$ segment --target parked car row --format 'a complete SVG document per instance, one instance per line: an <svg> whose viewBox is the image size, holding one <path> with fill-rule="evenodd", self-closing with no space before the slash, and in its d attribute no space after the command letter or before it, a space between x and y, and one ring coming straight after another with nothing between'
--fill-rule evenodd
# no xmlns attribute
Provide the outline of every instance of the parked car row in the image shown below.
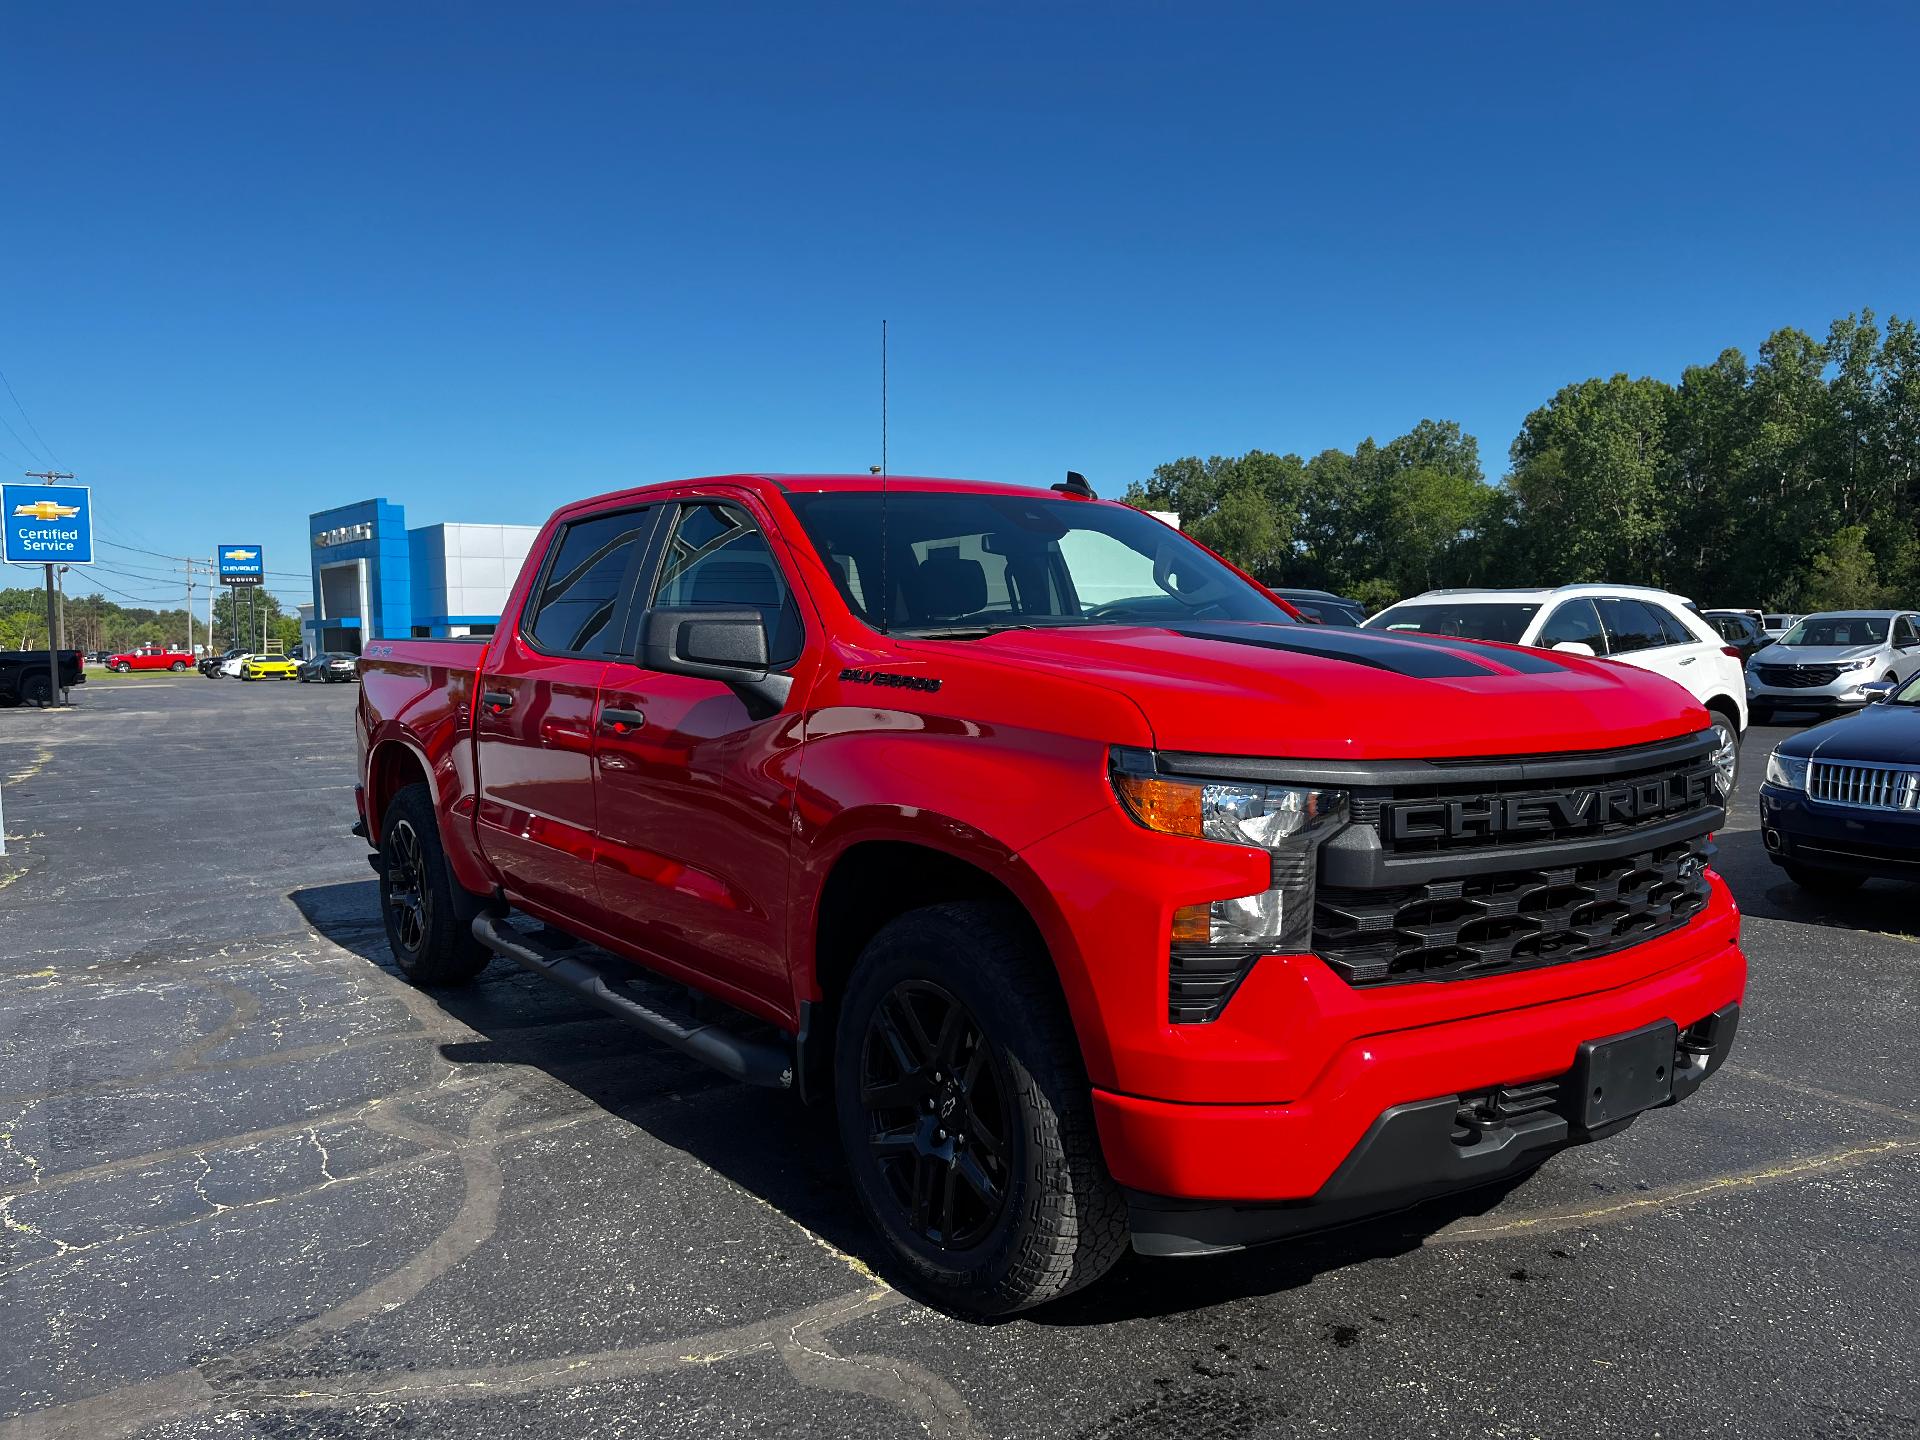
<svg viewBox="0 0 1920 1440"><path fill-rule="evenodd" d="M236 678L244 680L284 679L310 683L355 682L358 678L356 656L343 652L321 652L308 657L301 650L289 655L260 654L233 647L220 655L204 657L199 663L200 672L208 678Z"/></svg>

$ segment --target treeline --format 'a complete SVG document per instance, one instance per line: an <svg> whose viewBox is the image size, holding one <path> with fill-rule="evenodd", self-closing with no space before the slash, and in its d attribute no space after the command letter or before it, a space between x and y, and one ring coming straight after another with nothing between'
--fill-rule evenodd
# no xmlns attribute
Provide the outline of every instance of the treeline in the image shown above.
<svg viewBox="0 0 1920 1440"><path fill-rule="evenodd" d="M146 646L179 647L187 640L187 618L184 608L155 609L121 605L98 593L66 596L63 607L65 647L87 651L128 651ZM48 646L44 588L11 588L0 590L0 649L41 649ZM262 590L255 601L269 613L269 635L290 646L300 642L298 616L285 613L276 598ZM233 621L228 613L229 597L222 592L214 598L214 631L221 649L232 643ZM206 611L201 607L192 618L195 644L206 646ZM244 597L239 604L239 623L248 627L249 607Z"/></svg>
<svg viewBox="0 0 1920 1440"><path fill-rule="evenodd" d="M1268 583L1329 588L1377 606L1431 587L1472 585L1539 585L1591 580L1658 585L1710 604L1797 610L1920 603L1920 328L1895 316L1882 329L1869 311L1833 322L1823 343L1791 327L1771 334L1752 363L1736 348L1684 372L1678 383L1620 375L1568 385L1526 418L1500 483L1487 483L1475 439L1451 421L1424 421L1399 439L1302 457L1261 452L1167 463L1127 493L1133 503L1181 512L1183 528Z"/></svg>

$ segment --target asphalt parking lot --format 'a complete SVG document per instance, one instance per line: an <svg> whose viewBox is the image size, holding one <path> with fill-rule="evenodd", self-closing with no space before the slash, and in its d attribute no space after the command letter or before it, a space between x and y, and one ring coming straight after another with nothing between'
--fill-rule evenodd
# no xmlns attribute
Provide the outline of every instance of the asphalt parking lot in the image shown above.
<svg viewBox="0 0 1920 1440"><path fill-rule="evenodd" d="M1096 1291L1001 1325L969 1325L918 1305L880 1279L826 1123L785 1097L728 1084L501 961L467 992L428 997L401 982L387 957L362 844L350 837L354 686L244 685L189 677L86 687L69 712L0 711L0 779L12 856L0 860L0 1440L30 1437L890 1435L1083 1437L1760 1435L1905 1436L1920 1432L1919 892L1877 881L1845 900L1803 898L1763 858L1750 795L1777 729L1748 735L1743 788L1719 861L1744 909L1752 982L1734 1061L1700 1095L1605 1144L1567 1152L1506 1196L1207 1263L1131 1261Z"/></svg>

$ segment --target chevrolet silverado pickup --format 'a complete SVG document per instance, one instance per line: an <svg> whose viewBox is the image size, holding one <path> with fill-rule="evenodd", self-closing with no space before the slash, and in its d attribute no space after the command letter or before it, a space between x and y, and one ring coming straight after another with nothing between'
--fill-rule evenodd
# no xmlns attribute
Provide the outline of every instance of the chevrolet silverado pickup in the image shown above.
<svg viewBox="0 0 1920 1440"><path fill-rule="evenodd" d="M1096 1281L1124 1251L1200 1255L1270 1241L1526 1173L1565 1145L1602 1138L1692 1093L1730 1051L1746 979L1734 903L1710 863L1725 804L1711 715L1672 680L1609 661L1460 638L1306 625L1276 596L1157 518L1095 497L1078 476L1050 491L954 480L748 475L651 485L565 506L545 524L491 637L374 640L361 656L358 804L395 960L421 986L465 982L496 955L514 960L729 1074L832 1106L859 1200L901 1272L957 1310L1006 1314Z"/></svg>

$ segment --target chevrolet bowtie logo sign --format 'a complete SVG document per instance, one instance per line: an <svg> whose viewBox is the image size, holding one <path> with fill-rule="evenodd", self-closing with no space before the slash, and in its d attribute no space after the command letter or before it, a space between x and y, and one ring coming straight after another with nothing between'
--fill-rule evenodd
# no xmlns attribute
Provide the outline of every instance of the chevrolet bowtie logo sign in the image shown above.
<svg viewBox="0 0 1920 1440"><path fill-rule="evenodd" d="M262 546L236 545L230 544L217 547L219 583L231 586L257 586L262 584L264 579Z"/></svg>
<svg viewBox="0 0 1920 1440"><path fill-rule="evenodd" d="M0 483L0 557L11 564L87 565L93 563L92 514L89 488L84 486Z"/></svg>
<svg viewBox="0 0 1920 1440"><path fill-rule="evenodd" d="M26 517L42 521L51 521L74 518L79 512L79 507L46 500L15 505L12 514L17 517Z"/></svg>

